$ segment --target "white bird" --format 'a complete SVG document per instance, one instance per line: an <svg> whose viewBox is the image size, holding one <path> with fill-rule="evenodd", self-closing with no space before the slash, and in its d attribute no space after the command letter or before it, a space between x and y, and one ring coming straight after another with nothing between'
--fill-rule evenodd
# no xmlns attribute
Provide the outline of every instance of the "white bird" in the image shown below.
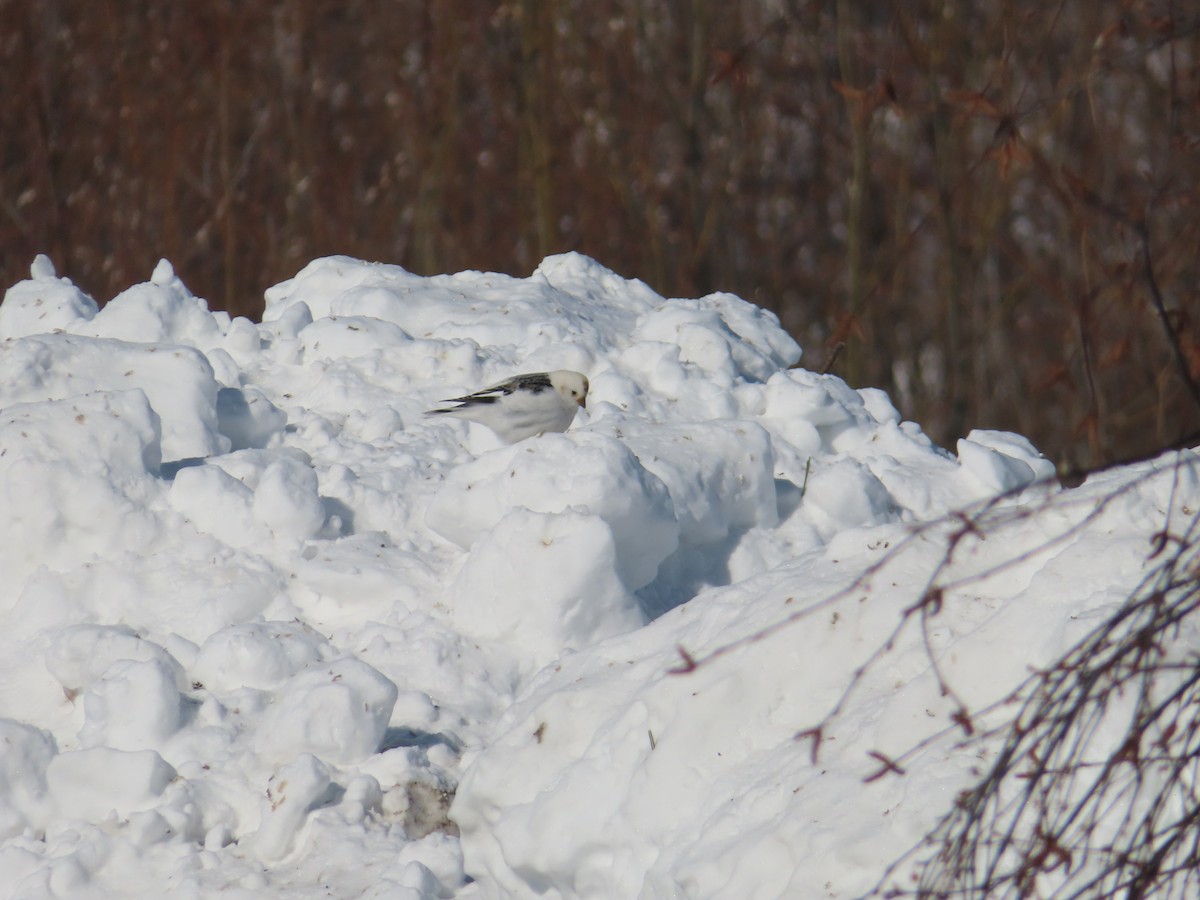
<svg viewBox="0 0 1200 900"><path fill-rule="evenodd" d="M522 374L474 393L442 402L460 404L454 407L427 411L426 415L449 415L479 423L489 428L507 443L514 443L525 438L549 432L564 432L573 420L579 408L584 407L589 387L587 378L580 373L568 370L558 370L547 373Z"/></svg>

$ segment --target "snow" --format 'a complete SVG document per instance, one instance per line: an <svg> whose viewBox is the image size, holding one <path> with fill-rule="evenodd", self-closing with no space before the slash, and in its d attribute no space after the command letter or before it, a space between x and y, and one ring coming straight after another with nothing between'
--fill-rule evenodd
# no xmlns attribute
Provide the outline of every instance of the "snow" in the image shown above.
<svg viewBox="0 0 1200 900"><path fill-rule="evenodd" d="M1103 474L1068 492L1051 485L1053 466L1022 436L976 429L951 454L935 446L880 392L793 367L801 352L771 315L729 294L670 301L578 254L550 257L526 280L474 271L428 278L344 257L321 259L269 291L262 325L207 310L166 263L101 309L40 256L0 306L0 898L209 896L348 897L854 897L872 889L978 777L990 749L962 741L962 716L1002 725L1008 697L1032 669L1062 656L1140 583L1153 536L1198 508L1191 454ZM421 414L435 403L518 373L565 368L586 373L592 393L570 430L503 446L485 427Z"/></svg>

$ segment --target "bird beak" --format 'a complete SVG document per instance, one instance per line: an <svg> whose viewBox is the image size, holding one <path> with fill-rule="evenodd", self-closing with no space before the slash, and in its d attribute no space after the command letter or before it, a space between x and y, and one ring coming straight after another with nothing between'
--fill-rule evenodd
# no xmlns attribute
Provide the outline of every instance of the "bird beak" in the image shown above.
<svg viewBox="0 0 1200 900"><path fill-rule="evenodd" d="M586 397L580 398L576 401L580 408L585 408Z"/></svg>

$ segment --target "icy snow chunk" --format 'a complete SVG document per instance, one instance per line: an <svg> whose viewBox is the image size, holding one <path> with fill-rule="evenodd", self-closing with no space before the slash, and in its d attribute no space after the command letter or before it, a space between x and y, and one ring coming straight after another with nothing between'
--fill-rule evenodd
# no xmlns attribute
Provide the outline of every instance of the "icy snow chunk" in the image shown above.
<svg viewBox="0 0 1200 900"><path fill-rule="evenodd" d="M335 622L360 622L366 619L383 619L410 609L426 607L443 584L443 574L432 569L426 559L409 549L401 550L380 532L365 531L309 546L294 574L298 582L311 591L322 611L321 617L325 627L332 627ZM328 532L340 517L333 515L325 528Z"/></svg>
<svg viewBox="0 0 1200 900"><path fill-rule="evenodd" d="M276 321L287 317L289 308L299 301L309 306L316 327L310 335L300 334L314 352L313 336L327 334L337 343L337 332L347 332L337 323L345 319L357 323L368 343L357 346L369 353L373 333L384 345L413 335L421 338L470 339L499 345L523 340L531 320L548 318L543 303L534 308L528 303L538 292L519 289L523 283L502 275L483 275L471 272L429 278L413 275L399 266L372 264L344 257L331 257L311 262L294 278L267 290L264 322L271 329ZM499 298L506 300L504 315L499 314ZM352 345L352 355L361 355ZM362 327L373 321L375 327Z"/></svg>
<svg viewBox="0 0 1200 900"><path fill-rule="evenodd" d="M397 701L394 706L391 721L411 730L424 730L430 728L438 720L438 709L426 692L414 690L403 690L398 693Z"/></svg>
<svg viewBox="0 0 1200 900"><path fill-rule="evenodd" d="M214 464L184 467L175 474L168 497L171 507L190 522L200 532L214 537L231 546L248 546L262 540L267 535L267 528L254 515L252 508L254 494L252 488Z"/></svg>
<svg viewBox="0 0 1200 900"><path fill-rule="evenodd" d="M143 660L119 660L111 664L98 681L89 687L84 697L85 722L79 736L83 747L106 746L121 750L139 750L156 748L179 729L181 722L181 696L175 685L175 674L171 667L157 659Z"/></svg>
<svg viewBox="0 0 1200 900"><path fill-rule="evenodd" d="M718 311L723 322L738 337L740 344L732 346L732 353L745 373L754 374L760 382L778 369L793 366L801 360L802 352L800 346L788 332L784 330L776 314L730 293L720 292L706 296L695 302L707 304ZM760 364L764 359L769 362L765 369Z"/></svg>
<svg viewBox="0 0 1200 900"><path fill-rule="evenodd" d="M816 463L812 468L801 505L801 512L826 540L844 529L881 524L898 519L899 509L884 485L863 463L850 459L840 459Z"/></svg>
<svg viewBox="0 0 1200 900"><path fill-rule="evenodd" d="M29 725L7 719L0 719L0 820L0 841L20 835L26 828L38 826L45 814L46 768L58 750L52 734Z"/></svg>
<svg viewBox="0 0 1200 900"><path fill-rule="evenodd" d="M14 404L0 412L0 510L0 569L11 583L21 584L20 570L41 565L63 569L95 556L112 556L127 548L142 551L157 538L161 524L145 505L161 488L151 473L159 467L158 421L140 390L93 394L55 402Z"/></svg>
<svg viewBox="0 0 1200 900"><path fill-rule="evenodd" d="M213 370L214 380L219 384L219 390L223 390L229 387L235 387L240 384L241 372L238 363L225 348L213 348L207 352L206 356Z"/></svg>
<svg viewBox="0 0 1200 900"><path fill-rule="evenodd" d="M372 284L349 289L337 297L331 304L330 315L340 320L348 318L353 321L361 321L365 319L374 319L395 329L396 323L405 321L412 299L403 291Z"/></svg>
<svg viewBox="0 0 1200 900"><path fill-rule="evenodd" d="M547 256L530 276L530 281L542 281L553 286L556 291L584 300L588 307L621 306L640 313L662 304L663 298L638 279L628 279L613 272L588 256L574 252Z"/></svg>
<svg viewBox="0 0 1200 900"><path fill-rule="evenodd" d="M409 892L414 899L420 898L450 896L451 893L433 871L420 862L414 860L405 864L397 880L398 884Z"/></svg>
<svg viewBox="0 0 1200 900"><path fill-rule="evenodd" d="M681 361L695 364L712 376L728 381L737 376L764 381L781 368L796 362L801 357L798 345L779 328L778 321L770 314L728 294L718 294L699 300L672 300L638 319L633 335L634 341L652 341L679 346ZM739 333L738 326L747 334ZM757 341L767 346L756 346Z"/></svg>
<svg viewBox="0 0 1200 900"><path fill-rule="evenodd" d="M398 347L411 342L409 334L397 325L376 319L359 316L338 316L318 320L299 331L299 340L303 361L355 359Z"/></svg>
<svg viewBox="0 0 1200 900"><path fill-rule="evenodd" d="M216 400L218 388L211 365L202 353L191 347L151 344L132 344L121 341L62 334L33 336L0 343L0 407L16 403L66 399L91 392L142 390L161 421L163 458L169 460L206 456L227 451L229 442L217 430Z"/></svg>
<svg viewBox="0 0 1200 900"><path fill-rule="evenodd" d="M173 684L182 690L187 684L182 667L168 651L154 642L142 638L133 629L123 625L106 626L83 624L63 628L54 635L44 659L45 666L66 691L74 693L90 686L101 678L112 665L119 661L157 662L171 673Z"/></svg>
<svg viewBox="0 0 1200 900"><path fill-rule="evenodd" d="M273 775L268 785L261 823L252 840L254 848L262 859L273 862L286 856L298 831L304 823L308 813L326 794L331 785L331 775L327 766L319 759L305 752Z"/></svg>
<svg viewBox="0 0 1200 900"><path fill-rule="evenodd" d="M218 430L230 440L232 451L250 448L265 448L272 438L283 430L287 423L287 415L270 401L262 391L254 387L240 388L221 388L218 393L217 400Z"/></svg>
<svg viewBox="0 0 1200 900"><path fill-rule="evenodd" d="M680 539L683 544L711 543L725 538L730 532L756 527L773 527L778 521L771 436L758 423L739 421L719 421L639 427L631 423L622 427L623 440L635 453L640 463L666 485L680 526Z"/></svg>
<svg viewBox="0 0 1200 900"><path fill-rule="evenodd" d="M571 511L549 515L518 508L504 516L489 533L476 542L447 596L458 628L474 636L503 643L519 651L525 667L535 669L553 660L565 649L577 649L614 634L629 631L645 623L637 603L616 572L616 547L611 529L600 517Z"/></svg>
<svg viewBox="0 0 1200 900"><path fill-rule="evenodd" d="M819 427L840 425L854 420L864 405L862 397L833 376L823 376L803 370L790 370L776 373L767 381L764 415L770 417L788 418L797 417Z"/></svg>
<svg viewBox="0 0 1200 900"><path fill-rule="evenodd" d="M161 463L160 422L141 390L90 393L64 400L41 403L12 403L0 409L0 432L4 437L5 456L0 465L12 465L17 460L29 464L54 464L69 461L74 470L119 483L135 482L139 477L157 474Z"/></svg>
<svg viewBox="0 0 1200 900"><path fill-rule="evenodd" d="M675 420L698 421L735 418L740 414L738 404L730 390L732 376L728 371L721 377L712 376L682 362L680 346L664 342L641 341L630 346L621 352L616 364L628 375L625 383L612 379L600 379L594 403L589 399L589 409L596 410L598 419L604 410L599 404L612 403L622 409L628 409L650 420L665 421Z"/></svg>
<svg viewBox="0 0 1200 900"><path fill-rule="evenodd" d="M763 424L793 447L800 457L811 457L823 452L850 452L879 432L881 426L894 427L900 417L885 395L868 390L856 391L839 378L798 369L776 372L768 381L762 393Z"/></svg>
<svg viewBox="0 0 1200 900"><path fill-rule="evenodd" d="M30 266L30 275L32 280L53 280L58 277L56 269L51 259L45 254L37 254Z"/></svg>
<svg viewBox="0 0 1200 900"><path fill-rule="evenodd" d="M1026 437L1007 431L987 431L977 428L958 442L959 460L963 467L992 491L1010 491L1038 480L1055 478L1055 466Z"/></svg>
<svg viewBox="0 0 1200 900"><path fill-rule="evenodd" d="M654 580L659 564L678 547L680 530L666 485L641 464L627 446L614 439L595 433L545 434L534 440L490 452L452 471L428 508L426 522L435 532L467 549L491 530L512 510L520 506L536 512L556 513L568 510L599 516L611 528L616 550L616 568L627 588L633 592Z"/></svg>
<svg viewBox="0 0 1200 900"><path fill-rule="evenodd" d="M681 748L668 763L664 752L654 756L651 728L661 737L662 726L676 717L653 712L636 699L619 709L609 698L615 693L592 690L590 680L554 691L539 683L535 701L518 703L506 715L503 728L471 762L458 787L451 814L461 829L465 868L496 897L532 895L534 884L544 896L601 897L642 897L640 878L661 850L648 839L638 843L621 837L649 832L653 822L668 818L686 830L692 821L677 810L694 808L692 797L674 786L687 783L693 795L705 795L713 754L705 753L725 731L724 723L711 713L700 727L681 737ZM698 704L678 695L672 699L679 717ZM619 681L623 666L607 676ZM697 688L688 682L688 694Z"/></svg>
<svg viewBox="0 0 1200 900"><path fill-rule="evenodd" d="M0 304L0 341L66 329L78 323L90 321L98 313L98 306L92 298L82 292L67 278L58 278L53 265L47 256L38 254L30 268L31 278L9 288Z"/></svg>
<svg viewBox="0 0 1200 900"><path fill-rule="evenodd" d="M1024 437L1007 432L982 430L972 430L967 438L957 441L958 456L964 472L985 489L983 496L1018 489L1040 479L1052 478L1056 471L1053 463L1047 459Z"/></svg>
<svg viewBox="0 0 1200 900"><path fill-rule="evenodd" d="M311 261L294 277L265 290L264 324L274 323L298 305L305 305L312 320L329 317L331 304L337 297L367 281L393 281L399 283L424 280L407 273L402 267L369 263L347 256L331 256Z"/></svg>
<svg viewBox="0 0 1200 900"><path fill-rule="evenodd" d="M216 693L228 692L246 687L263 690L273 690L283 685L287 679L307 666L333 655L333 649L326 639L303 624L295 622L266 622L230 625L204 640L190 673L209 690Z"/></svg>
<svg viewBox="0 0 1200 900"><path fill-rule="evenodd" d="M300 753L310 753L335 764L354 764L377 752L382 742L398 693L396 685L370 666L353 657L346 657L326 663L313 664L290 677L261 718L255 746L267 760L281 762Z"/></svg>
<svg viewBox="0 0 1200 900"><path fill-rule="evenodd" d="M202 465L182 467L175 475L169 496L171 506L191 521L198 530L211 535L232 546L251 545L269 534L285 539L306 539L318 534L325 520L325 506L318 493L318 481L315 471L296 451L277 450L261 451L247 449L211 460Z"/></svg>
<svg viewBox="0 0 1200 900"><path fill-rule="evenodd" d="M226 332L223 346L225 351L240 359L244 356L252 355L261 350L263 340L257 325L245 317L238 316L231 319L229 327Z"/></svg>
<svg viewBox="0 0 1200 900"><path fill-rule="evenodd" d="M293 303L281 309L277 318L269 320L264 313L264 326L281 339L290 340L295 340L301 332L315 321L310 307L302 301Z"/></svg>
<svg viewBox="0 0 1200 900"><path fill-rule="evenodd" d="M424 370L431 367L448 372L440 354L454 347L493 348L489 353L509 375L532 368L515 368L523 358L543 368L572 365L571 360L592 359L630 333L638 315L668 303L640 282L623 279L578 253L548 258L527 280L494 273L466 272L425 278L396 266L372 264L344 257L331 257L312 262L293 278L267 290L263 330L280 335L281 342L299 331L289 319L297 305L306 305L315 323L351 318L363 323L374 320L374 338L363 332L364 347L383 336L389 342L406 333L425 345L412 348L403 364ZM381 328L386 322L400 331Z"/></svg>
<svg viewBox="0 0 1200 900"><path fill-rule="evenodd" d="M253 508L255 516L269 528L276 536L303 540L315 536L325 522L325 509L318 493L318 478L312 467L287 456L281 456L266 467L254 491Z"/></svg>
<svg viewBox="0 0 1200 900"><path fill-rule="evenodd" d="M959 439L957 443L958 456L964 472L972 476L989 492L1001 492L1021 487L1032 482L1034 475L1032 468L1025 462L967 439Z"/></svg>
<svg viewBox="0 0 1200 900"><path fill-rule="evenodd" d="M98 823L112 815L125 816L132 812L153 808L167 787L177 776L175 770L154 750L124 751L104 746L57 754L49 762L46 773L49 795L64 816Z"/></svg>
<svg viewBox="0 0 1200 900"><path fill-rule="evenodd" d="M668 307L654 311L639 320L634 336L637 341L655 341L680 348L679 360L697 365L711 375L734 376L735 370L732 349L734 341L732 334L715 311L702 307L696 308L695 304L687 301L678 301Z"/></svg>
<svg viewBox="0 0 1200 900"><path fill-rule="evenodd" d="M156 285L163 286L168 286L175 281L177 277L173 267L168 260L164 259L159 260L154 269L151 276L151 282Z"/></svg>
<svg viewBox="0 0 1200 900"><path fill-rule="evenodd" d="M111 338L132 342L188 345L205 351L220 346L223 340L223 328L205 301L192 295L165 260L158 264L150 282L134 285L110 300L88 324L74 328L75 332L101 338Z"/></svg>
<svg viewBox="0 0 1200 900"><path fill-rule="evenodd" d="M382 789L378 780L370 775L359 775L350 780L338 805L339 811L347 821L361 822L370 814L380 812L382 807Z"/></svg>
<svg viewBox="0 0 1200 900"><path fill-rule="evenodd" d="M862 399L866 410L879 424L899 424L902 417L891 401L886 392L877 388L862 388L857 392Z"/></svg>

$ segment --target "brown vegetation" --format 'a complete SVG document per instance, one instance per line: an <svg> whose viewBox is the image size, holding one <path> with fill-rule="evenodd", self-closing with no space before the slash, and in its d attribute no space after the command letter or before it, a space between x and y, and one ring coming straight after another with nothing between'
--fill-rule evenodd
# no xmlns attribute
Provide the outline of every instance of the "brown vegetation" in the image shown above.
<svg viewBox="0 0 1200 900"><path fill-rule="evenodd" d="M1017 4L975 0L874 4L865 2L573 0L282 0L276 3L0 0L0 248L3 285L19 280L38 251L100 301L147 276L161 255L213 306L254 316L265 288L322 254L345 253L429 273L475 268L527 274L545 254L576 249L673 297L726 289L778 312L818 368L833 344L847 342L833 369L857 386L878 385L943 445L975 426L1017 430L1065 465L1091 465L1173 442L1200 427L1200 214L1200 14L1189 4L1127 0Z"/></svg>

